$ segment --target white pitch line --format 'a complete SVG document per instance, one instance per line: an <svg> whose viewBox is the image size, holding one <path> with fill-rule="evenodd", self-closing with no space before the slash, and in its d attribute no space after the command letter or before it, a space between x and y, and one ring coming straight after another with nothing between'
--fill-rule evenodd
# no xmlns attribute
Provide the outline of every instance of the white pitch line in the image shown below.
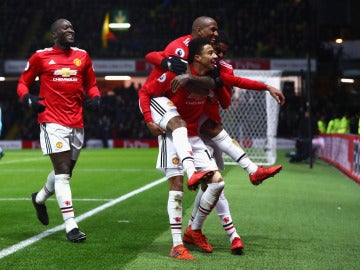
<svg viewBox="0 0 360 270"><path fill-rule="evenodd" d="M152 172L155 170L151 169L133 169L127 168L129 169L123 168L95 168L87 169L77 168L76 172L77 174L81 172L127 172L140 172L138 171L147 172ZM46 171L48 174L49 170L48 168L41 169L37 169L33 168L35 169L16 169L16 172L19 173L38 172L42 172ZM1 172L8 172L13 173L14 171L14 169L5 169L1 168Z"/></svg>
<svg viewBox="0 0 360 270"><path fill-rule="evenodd" d="M153 182L140 188L126 194L108 202L75 218L76 221L79 222L100 212L118 203L138 194L160 184L168 180L164 177ZM65 228L64 224L55 227L47 230L39 234L29 238L16 244L2 250L0 250L0 259L1 259L18 251L46 237L61 230L64 230Z"/></svg>
<svg viewBox="0 0 360 270"><path fill-rule="evenodd" d="M4 160L0 163L0 167L2 165L12 164L13 163L25 162L29 162L41 160L45 160L44 157L37 157L35 158L28 158L24 159L10 160L5 160L4 162Z"/></svg>

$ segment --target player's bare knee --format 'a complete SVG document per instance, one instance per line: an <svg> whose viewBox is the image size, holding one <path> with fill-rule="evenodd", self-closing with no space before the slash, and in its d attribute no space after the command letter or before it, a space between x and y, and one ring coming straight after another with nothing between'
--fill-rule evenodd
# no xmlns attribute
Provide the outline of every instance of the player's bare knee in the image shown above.
<svg viewBox="0 0 360 270"><path fill-rule="evenodd" d="M221 131L223 129L221 124L210 119L207 119L202 125L200 128L200 133L208 136L212 138L218 135Z"/></svg>
<svg viewBox="0 0 360 270"><path fill-rule="evenodd" d="M168 181L169 186L169 190L176 191L183 191L183 176L176 176L169 178Z"/></svg>
<svg viewBox="0 0 360 270"><path fill-rule="evenodd" d="M219 183L224 182L222 176L219 171L215 171L214 175L210 178L208 183Z"/></svg>
<svg viewBox="0 0 360 270"><path fill-rule="evenodd" d="M186 122L179 116L174 116L176 117L171 118L167 124L167 129L172 131L178 128L182 127L186 127Z"/></svg>

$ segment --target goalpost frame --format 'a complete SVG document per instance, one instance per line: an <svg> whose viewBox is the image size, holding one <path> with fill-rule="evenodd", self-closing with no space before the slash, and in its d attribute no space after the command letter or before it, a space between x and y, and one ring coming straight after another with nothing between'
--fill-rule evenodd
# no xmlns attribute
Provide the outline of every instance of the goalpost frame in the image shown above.
<svg viewBox="0 0 360 270"><path fill-rule="evenodd" d="M268 91L260 91L246 90L235 87L233 89L232 102L230 108L221 111L222 123L224 128L229 134L244 150L252 161L259 165L273 165L276 161L276 140L279 112L280 106L270 94ZM262 82L281 90L281 84L282 70L234 70L234 75ZM237 163L224 153L223 158L226 164L235 164Z"/></svg>

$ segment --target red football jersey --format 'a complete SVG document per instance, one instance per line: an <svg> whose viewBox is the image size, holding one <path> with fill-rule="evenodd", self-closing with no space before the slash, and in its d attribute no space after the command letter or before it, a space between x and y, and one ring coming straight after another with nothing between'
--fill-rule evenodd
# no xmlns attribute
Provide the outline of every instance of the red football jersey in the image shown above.
<svg viewBox="0 0 360 270"><path fill-rule="evenodd" d="M54 46L52 47L36 51L30 58L23 73L21 75L17 88L17 93L21 99L27 94L37 75L40 80L40 89L39 96L45 99L40 101L47 109L43 112L38 114L38 123L50 122L73 128L83 128L83 111L82 107L85 94L90 98L101 95L96 83L96 79L91 59L86 51L73 47L68 50L62 50Z"/></svg>
<svg viewBox="0 0 360 270"><path fill-rule="evenodd" d="M219 106L220 104L223 109L227 109L230 105L231 104L232 86L224 85L222 88L217 90L215 95L212 97L207 99L206 106L205 104L204 112L207 116L207 117L216 122L221 123L220 111L219 110ZM223 73L233 74L233 69L232 65L227 63L223 60L219 60L218 62L217 60L217 66L222 74Z"/></svg>
<svg viewBox="0 0 360 270"><path fill-rule="evenodd" d="M235 86L243 89L252 90L262 91L263 90L267 90L267 85L261 82L256 81L249 79L236 76L232 74L226 73L221 73L221 77L223 82L225 86L231 86L231 87Z"/></svg>
<svg viewBox="0 0 360 270"><path fill-rule="evenodd" d="M187 35L178 38L169 43L164 50L166 57L173 55L180 57L184 59L188 59L189 50L188 47L189 42L193 39L192 35Z"/></svg>
<svg viewBox="0 0 360 270"><path fill-rule="evenodd" d="M144 85L146 85L148 81L151 81L160 77L165 71L161 66L161 60L170 56L177 56L186 59L188 58L188 43L194 38L190 35L186 35L178 38L169 43L163 51L159 52L152 52L146 55L145 59L149 62L155 66L150 73Z"/></svg>
<svg viewBox="0 0 360 270"><path fill-rule="evenodd" d="M206 96L203 96L191 93L183 88L179 88L174 94L171 90L170 83L172 79L177 75L169 71L164 73L161 77L156 80L149 81L147 85L142 87L139 91L139 100L141 109L145 118L146 122L152 122L151 116L150 105L150 97L164 96L168 97L175 105L182 119L187 123L188 135L191 136L198 136L197 128L199 119L203 112L204 107L206 100ZM194 71L191 67L192 74L199 75Z"/></svg>

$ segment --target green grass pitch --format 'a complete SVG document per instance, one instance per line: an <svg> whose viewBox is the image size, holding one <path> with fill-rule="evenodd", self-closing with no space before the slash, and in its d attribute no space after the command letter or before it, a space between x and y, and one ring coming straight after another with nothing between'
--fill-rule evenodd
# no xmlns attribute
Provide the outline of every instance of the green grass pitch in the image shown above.
<svg viewBox="0 0 360 270"><path fill-rule="evenodd" d="M164 181L157 182L152 186L148 186L164 176L154 169L158 149L83 149L71 180L75 214L80 219L79 228L88 234L85 243L77 244L68 242L61 226L63 222L55 198L50 199L47 203L50 220L49 226L43 226L37 219L30 198L31 193L41 188L51 168L50 159L42 156L40 150L9 150L0 162L0 269L142 269L332 269L360 269L360 190L359 185L323 161L317 159L312 169L306 164L290 164L283 150L278 152L277 164L283 164L283 170L277 175L258 186L251 185L247 174L239 166L228 166L222 173L226 182L225 193L230 204L234 224L245 245L245 253L242 257L230 254L230 244L215 213L211 213L204 225L203 231L214 248L213 254L202 254L196 247L188 246L196 261L180 261L169 257L171 241L167 212L168 184ZM183 206L184 215L183 230L191 213L195 193L185 190Z"/></svg>

